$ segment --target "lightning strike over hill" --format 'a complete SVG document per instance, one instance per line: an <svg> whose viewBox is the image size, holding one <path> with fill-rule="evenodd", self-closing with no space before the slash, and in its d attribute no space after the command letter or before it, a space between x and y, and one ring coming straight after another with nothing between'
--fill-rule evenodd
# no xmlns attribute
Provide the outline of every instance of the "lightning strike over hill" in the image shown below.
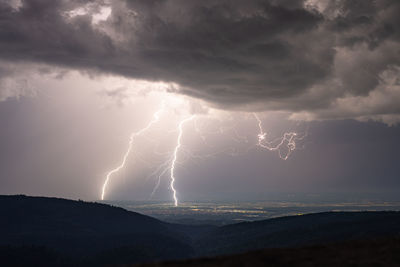
<svg viewBox="0 0 400 267"><path fill-rule="evenodd" d="M176 175L176 169L179 155L184 152L187 157L194 159L203 159L215 156L221 154L225 154L233 156L238 156L247 153L256 146L272 151L277 151L280 158L286 161L296 148L296 142L303 139L306 135L299 137L298 133L294 132L286 132L282 136L272 140L267 140L267 134L263 128L262 121L256 113L251 113L257 121L259 130L257 143L248 147L248 140L246 136L241 136L234 125L225 129L231 130L233 135L232 140L240 144L244 144L247 148L242 151L233 147L219 149L207 143L205 135L210 134L219 134L224 135L227 133L220 126L218 131L208 132L204 134L197 124L195 115L182 119L178 124L177 130L178 134L176 144L172 151L165 153L154 152L159 155L169 154L168 158L155 169L152 173L148 175L146 180L151 177L156 177L156 183L151 193L150 198L154 196L160 185L162 177L170 172L170 181L169 186L173 194L174 205L178 207L178 202L177 191L175 187ZM104 200L107 187L113 175L120 171L124 167L132 149L135 138L146 133L153 125L158 122L160 118L160 114L164 109L165 103L163 102L162 107L154 114L152 119L145 128L131 134L129 140L128 147L123 157L121 164L107 173L106 178L102 187L101 200ZM189 150L182 151L182 141L185 124L194 120L194 127L197 133L208 148L215 151L204 154L200 150L193 153Z"/></svg>
<svg viewBox="0 0 400 267"><path fill-rule="evenodd" d="M174 205L178 207L178 200L176 194L176 190L174 186L175 178L176 180L175 174L175 170L178 153L180 148L182 144L181 141L183 134L183 128L184 124L194 119L195 115L194 115L182 120L178 125L179 132L177 140L177 144L174 150L173 156L170 173L170 178L171 180L170 185L171 189L173 192Z"/></svg>
<svg viewBox="0 0 400 267"><path fill-rule="evenodd" d="M133 144L135 137L139 136L146 132L152 125L159 121L160 114L164 109L164 103L162 103L162 105L160 109L153 115L153 118L146 127L136 132L133 132L130 136L127 150L123 157L123 159L120 165L107 173L106 178L102 187L101 200L104 200L104 197L107 186L113 174L117 173L119 171L123 168L124 168L126 161L132 149Z"/></svg>

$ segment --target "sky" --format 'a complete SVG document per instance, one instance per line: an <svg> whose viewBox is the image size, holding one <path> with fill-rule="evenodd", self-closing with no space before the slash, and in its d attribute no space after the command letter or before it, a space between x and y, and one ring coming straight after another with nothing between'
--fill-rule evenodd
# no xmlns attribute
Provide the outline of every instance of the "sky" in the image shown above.
<svg viewBox="0 0 400 267"><path fill-rule="evenodd" d="M90 200L145 200L188 201L262 199L277 193L366 193L386 195L400 192L398 154L400 144L400 2L395 0L292 0L206 1L178 0L0 0L0 194L21 194L54 196Z"/></svg>

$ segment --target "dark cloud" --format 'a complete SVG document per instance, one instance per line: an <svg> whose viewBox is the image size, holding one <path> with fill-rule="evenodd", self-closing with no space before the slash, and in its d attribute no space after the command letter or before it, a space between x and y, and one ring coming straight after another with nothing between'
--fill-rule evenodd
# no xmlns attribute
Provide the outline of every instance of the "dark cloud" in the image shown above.
<svg viewBox="0 0 400 267"><path fill-rule="evenodd" d="M17 8L6 1L0 1L0 57L3 61L44 63L70 68L111 73L137 79L174 82L179 85L178 92L203 99L225 108L290 110L296 118L325 118L350 117L354 118L384 116L397 119L399 113L398 102L392 102L400 97L398 83L392 81L399 75L400 57L399 44L400 38L400 2L395 0L280 1L274 0L231 1L151 0L121 1L45 0L25 0ZM102 9L109 7L112 11L109 17L101 18ZM354 107L354 100L361 103L356 111ZM383 110L380 106L384 101L389 108Z"/></svg>

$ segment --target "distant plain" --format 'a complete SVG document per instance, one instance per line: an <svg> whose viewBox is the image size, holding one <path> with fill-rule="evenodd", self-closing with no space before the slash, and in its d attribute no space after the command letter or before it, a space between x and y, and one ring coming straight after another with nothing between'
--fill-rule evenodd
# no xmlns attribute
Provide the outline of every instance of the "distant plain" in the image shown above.
<svg viewBox="0 0 400 267"><path fill-rule="evenodd" d="M396 200L391 200L367 199L359 197L351 199L347 201L338 201L334 197L330 200L320 200L314 197L314 199L309 197L300 199L280 201L281 200L257 201L233 201L181 202L177 208L169 201L106 201L107 204L124 208L128 210L138 212L167 222L198 225L199 224L222 225L230 224L245 221L253 221L279 217L331 211L400 211L400 201Z"/></svg>

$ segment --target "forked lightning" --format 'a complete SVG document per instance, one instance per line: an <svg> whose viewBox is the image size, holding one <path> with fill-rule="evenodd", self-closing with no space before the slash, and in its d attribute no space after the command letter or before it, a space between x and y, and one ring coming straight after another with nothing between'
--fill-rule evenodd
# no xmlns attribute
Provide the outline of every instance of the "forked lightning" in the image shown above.
<svg viewBox="0 0 400 267"><path fill-rule="evenodd" d="M173 192L174 205L178 207L178 201L176 193L177 193L175 188L174 185L176 177L175 176L175 171L178 153L180 148L182 144L181 141L183 134L183 128L184 124L194 119L194 115L191 116L181 121L178 126L179 132L177 140L177 144L174 150L172 162L171 167L170 176L171 180L170 185L171 189Z"/></svg>
<svg viewBox="0 0 400 267"><path fill-rule="evenodd" d="M123 157L121 164L107 173L106 178L102 187L101 200L104 200L104 198L107 186L113 174L114 174L120 171L124 167L128 157L132 149L133 144L135 137L139 136L146 132L152 125L159 121L160 114L164 109L164 103L163 103L161 108L153 115L153 118L146 127L142 129L137 132L133 132L130 136L127 150Z"/></svg>
<svg viewBox="0 0 400 267"><path fill-rule="evenodd" d="M256 113L252 113L258 124L259 133L257 135L258 139L256 144L252 145L249 149L252 147L257 146L270 151L277 151L281 159L287 160L290 155L296 148L296 141L303 139L306 135L299 137L296 132L286 132L280 137L273 140L267 140L267 134L263 128L262 121ZM170 189L172 189L174 205L178 206L179 201L177 195L177 191L175 187L176 175L176 169L178 160L178 156L182 146L182 140L184 133L184 128L185 124L191 121L196 117L192 115L181 120L178 125L178 134L175 148L173 150L170 158L163 163L152 173L148 176L151 177L157 175L157 182L151 194L151 198L157 190L160 184L161 178L163 176L169 171L170 175ZM107 187L113 175L115 174L125 167L126 162L132 149L135 138L143 134L159 121L161 112L164 110L164 102L161 108L154 114L152 119L145 128L131 134L129 140L128 147L123 157L121 164L107 173L106 178L102 187L101 200L104 200ZM233 139L237 142L244 141L246 144L248 141L247 137L240 137L235 129L235 138L237 135L241 139ZM196 124L194 125L196 131L200 132ZM210 154L213 155L220 154L221 152ZM201 135L202 139L205 140L205 136ZM199 156L192 156L193 158L197 158Z"/></svg>
<svg viewBox="0 0 400 267"><path fill-rule="evenodd" d="M305 137L297 137L298 134L295 132L286 132L283 136L272 141L267 141L266 137L268 133L264 132L262 125L262 122L256 113L253 113L253 117L254 116L258 123L259 130L258 139L258 146L266 149L270 151L278 151L279 157L284 160L287 160L290 155L296 148L296 140L300 140L304 138ZM283 156L281 151L282 147L286 142L287 153Z"/></svg>

